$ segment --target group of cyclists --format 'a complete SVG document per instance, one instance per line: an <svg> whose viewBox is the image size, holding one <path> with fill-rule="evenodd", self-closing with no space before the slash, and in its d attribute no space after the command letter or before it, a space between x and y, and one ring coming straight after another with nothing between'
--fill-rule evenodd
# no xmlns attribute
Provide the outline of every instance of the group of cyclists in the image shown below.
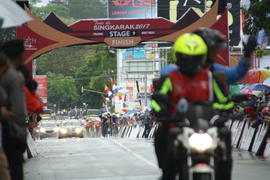
<svg viewBox="0 0 270 180"><path fill-rule="evenodd" d="M127 115L121 115L113 113L105 112L99 115L98 118L88 119L86 119L84 126L86 130L86 135L89 137L99 137L118 136L120 127L124 127L128 126L133 127L145 127L145 131L143 135L143 137L147 138L153 125L154 119L154 115L152 110L147 109L141 112L139 111L135 113Z"/></svg>

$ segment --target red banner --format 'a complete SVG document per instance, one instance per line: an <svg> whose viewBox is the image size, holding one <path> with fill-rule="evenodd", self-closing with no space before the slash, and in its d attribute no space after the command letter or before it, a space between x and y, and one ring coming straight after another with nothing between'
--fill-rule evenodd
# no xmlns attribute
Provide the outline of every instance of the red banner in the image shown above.
<svg viewBox="0 0 270 180"><path fill-rule="evenodd" d="M107 0L108 6L108 17L111 18L119 18L123 17L128 18L143 18L156 17L157 15L157 0Z"/></svg>
<svg viewBox="0 0 270 180"><path fill-rule="evenodd" d="M98 41L104 41L105 38L117 38L140 37L141 41L149 39L160 36L169 34L175 31L173 28L176 24L163 18L149 18L147 19L109 19L87 20L81 20L70 26L69 25L69 29L73 32L68 32L67 34L81 38L86 39Z"/></svg>
<svg viewBox="0 0 270 180"><path fill-rule="evenodd" d="M47 96L48 98L47 91L47 76L45 75L35 75L34 78L37 81L38 85L37 92L36 92L40 97L42 101L42 102L46 104L47 102Z"/></svg>
<svg viewBox="0 0 270 180"><path fill-rule="evenodd" d="M214 5L203 17L199 17L192 8L175 23L171 22L166 19L162 18L129 19L105 19L85 20L81 20L69 26L64 23L52 13L43 22L32 14L28 8L26 10L33 20L22 26L17 28L17 38L26 40L26 50L24 56L25 64L31 61L36 57L44 53L48 52L57 48L76 45L88 44L105 43L109 46L119 48L123 48L134 47L144 41L174 42L178 36L184 33L191 32L201 27L211 27L219 30L227 36L227 14L218 19L217 18L218 0ZM228 65L228 54L225 54L225 56L221 58L221 64ZM147 0L142 0L143 3L153 1ZM116 1L121 4L125 1Z"/></svg>
<svg viewBox="0 0 270 180"><path fill-rule="evenodd" d="M212 27L213 29L217 29L218 30L225 36L226 36L227 42L227 48L224 49L219 51L216 59L215 62L222 65L229 66L229 53L228 32L228 12L226 11L224 11L224 13L220 18Z"/></svg>

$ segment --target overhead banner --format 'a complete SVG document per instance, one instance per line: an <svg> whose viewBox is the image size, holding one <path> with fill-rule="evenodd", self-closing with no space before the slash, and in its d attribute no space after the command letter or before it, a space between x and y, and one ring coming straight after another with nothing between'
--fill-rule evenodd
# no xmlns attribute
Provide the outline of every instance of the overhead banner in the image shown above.
<svg viewBox="0 0 270 180"><path fill-rule="evenodd" d="M122 59L124 60L139 59L145 59L146 57L146 52L144 48L142 47L133 47L135 48L131 48L123 50L122 51Z"/></svg>
<svg viewBox="0 0 270 180"><path fill-rule="evenodd" d="M212 27L216 24L220 24L214 28L219 30L223 29L227 30L227 12L217 19L217 12L218 4L216 3L203 17L195 16L191 9L180 19L175 23L172 22L163 18L128 19L99 19L81 20L69 26L66 25L52 13L43 22L32 14L28 8L26 10L33 20L22 26L16 28L16 37L19 39L24 39L26 44L26 50L24 54L24 63L27 63L33 60L34 58L57 48L76 45L89 44L105 43L109 46L119 48L123 48L134 47L145 41L174 42L177 37L181 34L191 32L201 27ZM223 63L220 64L228 65L228 56L223 57ZM225 35L227 35L227 31L221 32Z"/></svg>
<svg viewBox="0 0 270 180"><path fill-rule="evenodd" d="M238 0L227 0L227 8L229 12L229 32L230 46L238 46L240 41L240 28L241 30L240 23L240 18L241 20L240 13L240 1Z"/></svg>
<svg viewBox="0 0 270 180"><path fill-rule="evenodd" d="M102 42L106 42L109 46L114 47L130 47L138 45L142 41L161 36L168 34L175 31L173 27L177 25L163 18L148 18L144 19L131 19L127 21L126 19L109 19L87 20L81 20L68 27L74 32L67 33L67 34L85 39L87 39Z"/></svg>
<svg viewBox="0 0 270 180"><path fill-rule="evenodd" d="M146 18L157 17L157 0L108 0L108 17L111 18Z"/></svg>
<svg viewBox="0 0 270 180"><path fill-rule="evenodd" d="M205 0L179 0L179 2L177 6L177 19L181 18L187 11L190 8L197 8L201 10L201 12L205 12Z"/></svg>

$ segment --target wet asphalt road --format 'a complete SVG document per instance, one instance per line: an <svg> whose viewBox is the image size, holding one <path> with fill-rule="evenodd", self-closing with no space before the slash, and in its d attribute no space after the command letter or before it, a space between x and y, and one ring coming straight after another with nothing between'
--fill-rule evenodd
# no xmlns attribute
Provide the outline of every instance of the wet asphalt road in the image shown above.
<svg viewBox="0 0 270 180"><path fill-rule="evenodd" d="M39 154L37 157L27 160L25 164L25 180L157 180L160 175L160 171L157 166L156 159L154 154L153 145L151 140L135 139L121 139L99 138L86 138L82 139L78 138L56 139L51 138L37 141L37 146ZM259 159L246 152L234 151L234 163L233 180L270 180L270 159Z"/></svg>

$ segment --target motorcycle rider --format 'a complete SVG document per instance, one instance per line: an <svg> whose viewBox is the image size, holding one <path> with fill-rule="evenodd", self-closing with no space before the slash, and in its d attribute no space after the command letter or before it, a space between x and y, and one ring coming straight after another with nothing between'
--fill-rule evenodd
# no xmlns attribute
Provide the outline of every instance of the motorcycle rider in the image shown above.
<svg viewBox="0 0 270 180"><path fill-rule="evenodd" d="M244 49L244 54L240 59L240 60L237 65L236 65L232 67L228 67L215 63L215 60L218 54L218 51L224 49L226 46L226 40L218 30L207 28L200 28L196 30L193 32L201 37L202 37L206 44L208 48L207 59L207 64L211 69L212 70L216 72L223 72L225 75L227 84L231 84L235 83L243 78L247 73L249 69L251 61L251 56L255 49L257 45L257 42L255 37L254 36L250 36L247 41L246 43L243 43ZM178 66L173 64L170 64L161 69L160 74L162 76L166 76L169 72L176 71L180 68Z"/></svg>
<svg viewBox="0 0 270 180"><path fill-rule="evenodd" d="M157 89L152 97L151 104L155 112L157 117L167 117L171 115L176 115L177 111L175 107L181 98L185 98L189 102L212 102L212 107L218 110L222 110L226 111L232 109L234 105L227 96L226 90L215 75L207 67L207 57L208 49L204 40L196 34L192 33L186 33L177 38L173 46L173 56L176 61L176 65L182 67L177 71L172 71L166 76L161 78L157 84ZM155 134L155 149L159 165L163 172L162 179L166 180L175 179L176 172L175 171L172 163L165 164L166 154L168 151L167 145L169 128L168 123L162 123L159 127ZM231 161L226 164L227 175L230 176ZM231 177L223 177L227 180Z"/></svg>

